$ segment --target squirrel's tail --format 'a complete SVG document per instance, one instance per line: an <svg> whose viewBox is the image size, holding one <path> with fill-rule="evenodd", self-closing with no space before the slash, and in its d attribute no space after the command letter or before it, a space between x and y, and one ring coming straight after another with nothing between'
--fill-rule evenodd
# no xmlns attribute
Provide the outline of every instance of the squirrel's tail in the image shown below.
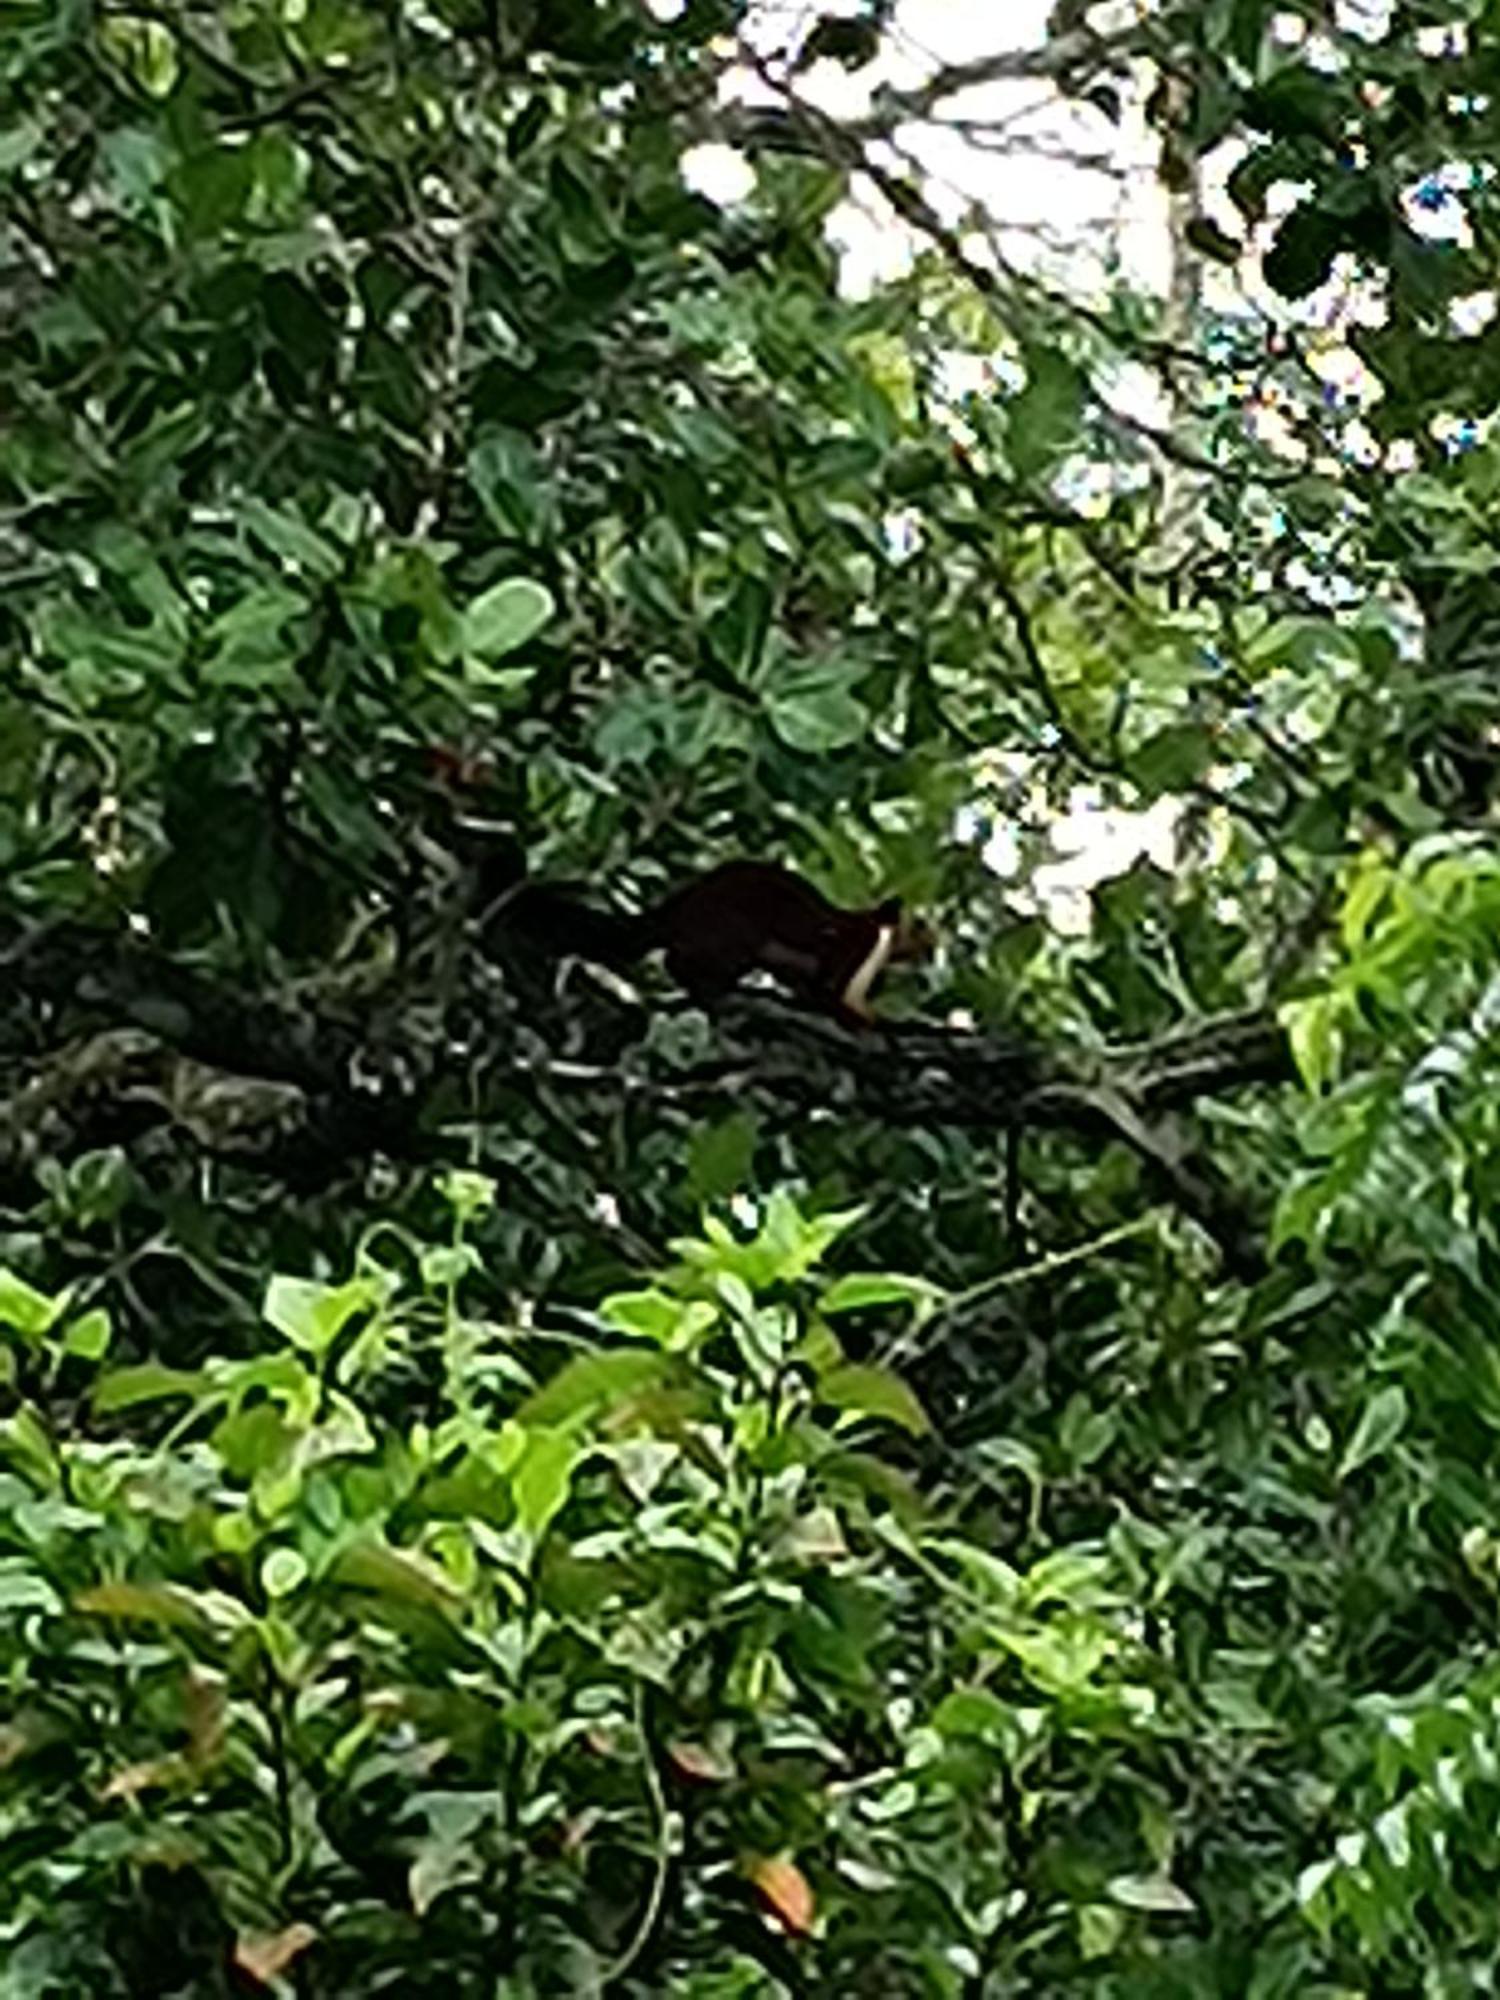
<svg viewBox="0 0 1500 2000"><path fill-rule="evenodd" d="M504 898L496 912L495 921L551 955L577 955L615 969L631 966L653 948L652 926L647 918L631 917L598 909L550 886L527 886Z"/></svg>

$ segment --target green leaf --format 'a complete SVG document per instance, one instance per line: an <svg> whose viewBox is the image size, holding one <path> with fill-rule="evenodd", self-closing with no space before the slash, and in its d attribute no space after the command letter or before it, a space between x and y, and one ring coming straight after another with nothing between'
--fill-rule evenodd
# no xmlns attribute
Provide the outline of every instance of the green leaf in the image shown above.
<svg viewBox="0 0 1500 2000"><path fill-rule="evenodd" d="M0 1446L37 1488L49 1492L58 1492L63 1484L62 1465L48 1429L31 1405L24 1405L0 1425Z"/></svg>
<svg viewBox="0 0 1500 2000"><path fill-rule="evenodd" d="M951 1737L972 1737L1006 1746L1021 1736L1021 1724L1012 1706L988 1690L980 1688L955 1689L944 1697L932 1715L933 1726L942 1734Z"/></svg>
<svg viewBox="0 0 1500 2000"><path fill-rule="evenodd" d="M104 1414L148 1402L176 1397L196 1398L212 1387L209 1378L200 1371L182 1370L152 1362L116 1369L100 1378L93 1389L92 1402L97 1413Z"/></svg>
<svg viewBox="0 0 1500 2000"><path fill-rule="evenodd" d="M460 1224L466 1224L493 1209L498 1193L497 1183L492 1176L464 1169L453 1169L440 1176L437 1183L439 1192L448 1203Z"/></svg>
<svg viewBox="0 0 1500 2000"><path fill-rule="evenodd" d="M122 13L101 20L97 29L100 44L149 96L161 99L171 94L179 74L179 56L177 40L167 23L154 19Z"/></svg>
<svg viewBox="0 0 1500 2000"><path fill-rule="evenodd" d="M810 670L781 680L766 699L767 712L774 731L789 748L812 756L849 748L863 739L869 727L869 715L851 690L854 676Z"/></svg>
<svg viewBox="0 0 1500 2000"><path fill-rule="evenodd" d="M201 1632L210 1630L214 1622L206 1608L191 1591L176 1585L118 1580L87 1587L73 1598L74 1608L87 1614Z"/></svg>
<svg viewBox="0 0 1500 2000"><path fill-rule="evenodd" d="M298 1550L287 1546L279 1546L269 1551L261 1565L261 1582L268 1596L274 1599L292 1595L306 1580L309 1572L306 1560Z"/></svg>
<svg viewBox="0 0 1500 2000"><path fill-rule="evenodd" d="M726 1119L696 1131L689 1146L687 1182L694 1199L702 1203L725 1200L748 1184L759 1137L759 1123L751 1112L736 1112Z"/></svg>
<svg viewBox="0 0 1500 2000"><path fill-rule="evenodd" d="M463 621L463 647L468 656L488 664L524 646L553 619L557 605L547 587L526 578L509 578L487 590L466 609Z"/></svg>
<svg viewBox="0 0 1500 2000"><path fill-rule="evenodd" d="M1131 775L1142 788L1154 796L1177 791L1194 784L1210 767L1217 753L1217 747L1208 729L1192 724L1178 724L1161 730L1132 753L1130 760Z"/></svg>
<svg viewBox="0 0 1500 2000"><path fill-rule="evenodd" d="M49 1295L42 1293L6 1267L0 1266L0 1323L29 1338L38 1338L46 1334L67 1308L67 1293Z"/></svg>
<svg viewBox="0 0 1500 2000"><path fill-rule="evenodd" d="M484 1880L484 1865L479 1850L471 1843L456 1844L448 1840L435 1840L418 1845L407 1872L407 1890L413 1913L419 1922L446 1891Z"/></svg>
<svg viewBox="0 0 1500 2000"><path fill-rule="evenodd" d="M1053 1551L1034 1564L1021 1579L1020 1602L1033 1611L1049 1600L1081 1608L1095 1604L1107 1594L1106 1583L1110 1568L1108 1557L1083 1548L1061 1548Z"/></svg>
<svg viewBox="0 0 1500 2000"><path fill-rule="evenodd" d="M342 568L343 558L335 546L325 540L288 509L276 510L251 495L241 502L241 519L249 531L275 554L306 569L310 574L324 580L335 578Z"/></svg>
<svg viewBox="0 0 1500 2000"><path fill-rule="evenodd" d="M423 1284L429 1291L455 1286L481 1266L478 1252L471 1243L431 1245L422 1252L419 1267Z"/></svg>
<svg viewBox="0 0 1500 2000"><path fill-rule="evenodd" d="M1390 892L1394 879L1391 872L1377 865L1366 865L1355 877L1346 896L1340 918L1340 931L1345 953L1354 954L1365 943L1373 918Z"/></svg>
<svg viewBox="0 0 1500 2000"><path fill-rule="evenodd" d="M906 1305L929 1309L941 1302L944 1296L940 1288L925 1280L894 1273L856 1273L843 1274L829 1286L818 1300L818 1310L829 1317L890 1305Z"/></svg>
<svg viewBox="0 0 1500 2000"><path fill-rule="evenodd" d="M353 1278L336 1287L279 1275L269 1281L262 1309L265 1320L297 1347L318 1357L326 1353L352 1317L380 1306L386 1294L386 1286L376 1278L365 1276Z"/></svg>
<svg viewBox="0 0 1500 2000"><path fill-rule="evenodd" d="M529 1428L554 1428L577 1419L604 1405L612 1405L668 1378L673 1368L668 1356L635 1348L580 1354L568 1362L523 1404L516 1414L518 1421Z"/></svg>
<svg viewBox="0 0 1500 2000"><path fill-rule="evenodd" d="M847 1364L830 1371L819 1380L816 1393L818 1401L839 1410L844 1417L875 1416L920 1436L931 1429L929 1420L911 1388L894 1371L872 1364Z"/></svg>
<svg viewBox="0 0 1500 2000"><path fill-rule="evenodd" d="M1079 444L1084 401L1087 387L1086 377L1068 357L1055 347L1031 344L1025 350L1027 384L1009 404L1007 412L1007 444L1010 457L1018 476L1028 480L1041 478Z"/></svg>
<svg viewBox="0 0 1500 2000"><path fill-rule="evenodd" d="M713 1326L718 1316L716 1308L709 1302L683 1300L653 1288L639 1292L614 1294L602 1301L598 1309L601 1318L622 1331L654 1341L664 1348L683 1348L695 1345L699 1336Z"/></svg>
<svg viewBox="0 0 1500 2000"><path fill-rule="evenodd" d="M551 525L552 505L544 460L529 440L511 431L489 431L475 444L468 462L468 476L489 518L502 535L530 544L540 543ZM485 406L499 397L514 418L525 401L535 401L539 387L536 376L522 376L501 363L490 363L481 374L475 388L474 408L483 415ZM552 410L555 415L576 400L575 394L564 391ZM542 406L547 404L546 390L541 390Z"/></svg>
<svg viewBox="0 0 1500 2000"><path fill-rule="evenodd" d="M13 124L10 129L0 135L0 175L12 173L29 159L42 143L43 134L41 126L33 120L27 119Z"/></svg>
<svg viewBox="0 0 1500 2000"><path fill-rule="evenodd" d="M433 1563L412 1552L379 1541L364 1540L341 1551L332 1568L332 1575L339 1584L388 1596L413 1605L449 1614L462 1604L462 1594L452 1580Z"/></svg>
<svg viewBox="0 0 1500 2000"><path fill-rule="evenodd" d="M1389 1385L1376 1393L1365 1406L1339 1466L1339 1478L1346 1478L1365 1463L1385 1452L1394 1442L1406 1425L1409 1401L1400 1385Z"/></svg>
<svg viewBox="0 0 1500 2000"><path fill-rule="evenodd" d="M68 1326L63 1334L62 1345L65 1353L92 1362L100 1361L109 1349L112 1333L109 1313L101 1308L95 1308L82 1315Z"/></svg>
<svg viewBox="0 0 1500 2000"><path fill-rule="evenodd" d="M57 1615L63 1610L63 1601L49 1581L21 1558L0 1560L0 1612L15 1613L38 1611L48 1615Z"/></svg>
<svg viewBox="0 0 1500 2000"><path fill-rule="evenodd" d="M1327 1088L1337 1076L1342 1052L1342 1022L1344 1007L1341 997L1335 994L1321 994L1297 1001L1284 1003L1279 1012L1279 1019L1287 1034L1294 1062L1307 1089L1315 1094Z"/></svg>
<svg viewBox="0 0 1500 2000"><path fill-rule="evenodd" d="M1196 1915L1196 1906L1190 1897L1168 1878L1161 1875L1122 1875L1114 1878L1108 1883L1108 1891L1115 1901L1126 1907L1153 1914Z"/></svg>
<svg viewBox="0 0 1500 2000"><path fill-rule="evenodd" d="M1336 133L1338 122L1338 98L1326 75L1301 62L1278 67L1265 81L1244 96L1242 115L1251 129L1264 131L1280 141L1302 138L1322 139Z"/></svg>
<svg viewBox="0 0 1500 2000"><path fill-rule="evenodd" d="M1189 220L1184 233L1189 245L1213 261L1227 265L1236 264L1243 253L1244 245L1206 215L1198 215Z"/></svg>
<svg viewBox="0 0 1500 2000"><path fill-rule="evenodd" d="M709 646L730 672L742 679L752 680L760 665L771 621L773 602L769 588L759 578L741 578L727 604L709 621L705 634Z"/></svg>
<svg viewBox="0 0 1500 2000"><path fill-rule="evenodd" d="M301 1431L289 1424L281 1411L269 1403L258 1402L225 1418L214 1430L209 1441L226 1470L235 1477L249 1480L282 1470Z"/></svg>
<svg viewBox="0 0 1500 2000"><path fill-rule="evenodd" d="M510 1475L519 1523L534 1544L540 1541L547 1528L568 1499L574 1470L582 1454L570 1433L559 1431L531 1431L527 1438L524 1454Z"/></svg>

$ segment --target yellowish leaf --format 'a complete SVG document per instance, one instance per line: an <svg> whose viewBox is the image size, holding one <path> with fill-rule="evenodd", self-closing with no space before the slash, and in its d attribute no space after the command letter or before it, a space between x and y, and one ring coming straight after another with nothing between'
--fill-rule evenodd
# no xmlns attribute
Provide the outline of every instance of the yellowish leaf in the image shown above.
<svg viewBox="0 0 1500 2000"><path fill-rule="evenodd" d="M789 1936L805 1937L811 1934L815 1919L815 1899L806 1878L793 1862L785 1858L756 1858L749 1863L747 1873L762 1905Z"/></svg>
<svg viewBox="0 0 1500 2000"><path fill-rule="evenodd" d="M274 1933L249 1935L237 1938L234 1956L236 1966L259 1984L267 1986L316 1940L317 1932L306 1922L295 1922Z"/></svg>

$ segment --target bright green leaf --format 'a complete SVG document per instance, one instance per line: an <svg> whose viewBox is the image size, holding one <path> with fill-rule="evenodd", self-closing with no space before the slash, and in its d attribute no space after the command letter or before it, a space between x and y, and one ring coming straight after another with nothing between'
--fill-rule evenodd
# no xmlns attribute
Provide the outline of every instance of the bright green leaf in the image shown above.
<svg viewBox="0 0 1500 2000"><path fill-rule="evenodd" d="M62 1342L65 1353L95 1363L104 1357L110 1344L112 1331L109 1313L100 1307L83 1314L66 1328Z"/></svg>
<svg viewBox="0 0 1500 2000"><path fill-rule="evenodd" d="M351 1318L380 1305L386 1289L377 1279L366 1276L352 1278L337 1287L285 1276L273 1276L268 1285L262 1310L267 1322L302 1350L318 1356L327 1352Z"/></svg>
<svg viewBox="0 0 1500 2000"><path fill-rule="evenodd" d="M540 1541L552 1520L566 1502L580 1451L571 1434L559 1431L531 1431L522 1459L510 1476L519 1522L534 1544Z"/></svg>
<svg viewBox="0 0 1500 2000"><path fill-rule="evenodd" d="M261 1566L261 1582L268 1596L274 1599L290 1595L300 1587L308 1576L308 1564L299 1551L289 1546L280 1546L269 1550Z"/></svg>
<svg viewBox="0 0 1500 2000"><path fill-rule="evenodd" d="M8 1268L0 1266L0 1326L7 1326L26 1337L37 1338L47 1333L66 1309L68 1294L49 1295L42 1293Z"/></svg>
<svg viewBox="0 0 1500 2000"><path fill-rule="evenodd" d="M1196 1906L1190 1897L1165 1876L1119 1875L1108 1883L1109 1894L1123 1906L1153 1914L1196 1915Z"/></svg>
<svg viewBox="0 0 1500 2000"><path fill-rule="evenodd" d="M509 578L495 585L468 606L463 623L463 640L465 652L485 663L496 661L525 645L553 619L557 607L548 588L527 578Z"/></svg>
<svg viewBox="0 0 1500 2000"><path fill-rule="evenodd" d="M890 1305L910 1305L929 1307L940 1302L943 1296L941 1289L924 1280L893 1273L856 1273L843 1274L827 1288L818 1301L818 1310L830 1317Z"/></svg>

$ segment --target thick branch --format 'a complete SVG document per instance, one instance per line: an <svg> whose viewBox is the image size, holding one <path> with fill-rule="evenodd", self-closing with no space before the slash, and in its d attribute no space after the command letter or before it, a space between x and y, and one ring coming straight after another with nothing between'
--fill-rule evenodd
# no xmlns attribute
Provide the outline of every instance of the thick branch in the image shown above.
<svg viewBox="0 0 1500 2000"><path fill-rule="evenodd" d="M10 1060L13 1082L0 1100L0 1196L16 1203L37 1159L168 1129L192 1149L314 1185L383 1157L414 1162L442 1151L427 1108L468 1024L478 1110L499 1091L520 1089L540 1104L555 1092L645 1095L665 1111L709 1112L729 1097L902 1125L994 1131L1049 1127L1103 1134L1129 1145L1170 1198L1214 1239L1234 1272L1252 1276L1261 1266L1254 1222L1174 1115L1175 1107L1290 1075L1283 1036L1269 1015L1245 1014L1083 1061L1011 1037L901 1023L857 1037L764 996L739 995L719 1015L721 1053L688 1070L641 1050L645 1009L628 999L587 989L565 1006L537 1004L529 1033L507 1014L528 983L518 969L504 1006L493 995L493 967L475 952L456 985L456 1001L435 1020L431 993L385 989L273 998L218 984L143 946L71 925L13 940L0 959L11 984L13 1021L56 1024L48 1054Z"/></svg>

